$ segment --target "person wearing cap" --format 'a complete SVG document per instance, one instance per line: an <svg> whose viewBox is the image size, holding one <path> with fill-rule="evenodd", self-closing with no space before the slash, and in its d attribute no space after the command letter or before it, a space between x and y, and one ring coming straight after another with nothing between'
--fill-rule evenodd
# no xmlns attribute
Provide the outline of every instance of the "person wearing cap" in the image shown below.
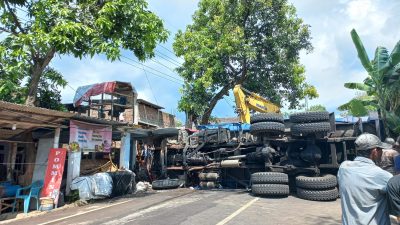
<svg viewBox="0 0 400 225"><path fill-rule="evenodd" d="M390 214L396 216L397 218L398 223L400 223L400 175L391 178L388 183L387 189L387 193L388 197ZM397 155L394 160L395 162L395 170L398 175L400 171L400 155ZM400 150L400 135L393 146L393 149L399 152Z"/></svg>
<svg viewBox="0 0 400 225"><path fill-rule="evenodd" d="M388 201L386 195L386 189L388 181L393 175L379 167L374 163L379 161L382 155L382 149L386 147L376 135L364 133L360 135L355 142L357 157L352 161L346 161L341 164L338 173L338 180L341 199L342 217L342 223L345 225L390 225L390 220L388 210Z"/></svg>
<svg viewBox="0 0 400 225"><path fill-rule="evenodd" d="M399 154L398 151L397 151L393 149L395 144L395 142L393 138L386 138L384 142L382 144L385 146L383 150L382 151L382 156L379 161L375 162L377 166L378 166L394 175L398 173L396 173L395 164L395 158L400 155Z"/></svg>

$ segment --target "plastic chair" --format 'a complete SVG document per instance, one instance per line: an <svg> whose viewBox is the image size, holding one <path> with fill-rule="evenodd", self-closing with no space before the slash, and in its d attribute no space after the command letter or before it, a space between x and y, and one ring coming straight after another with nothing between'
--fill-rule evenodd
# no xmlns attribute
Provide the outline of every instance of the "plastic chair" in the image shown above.
<svg viewBox="0 0 400 225"><path fill-rule="evenodd" d="M14 214L15 207L18 199L23 199L24 201L24 213L27 214L29 210L30 199L35 197L37 205L36 211L37 210L39 209L39 205L40 191L43 186L43 182L44 181L40 180L34 182L31 185L21 188L18 189L16 193L16 198L14 202L12 211ZM23 195L22 191L24 190L28 190L29 188L30 190L28 195Z"/></svg>

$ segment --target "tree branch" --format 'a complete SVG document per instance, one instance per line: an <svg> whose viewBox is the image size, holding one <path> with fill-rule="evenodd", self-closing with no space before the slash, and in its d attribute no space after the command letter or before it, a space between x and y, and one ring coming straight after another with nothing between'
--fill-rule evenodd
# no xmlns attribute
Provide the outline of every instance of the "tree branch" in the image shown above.
<svg viewBox="0 0 400 225"><path fill-rule="evenodd" d="M26 34L26 31L22 28L21 24L18 19L18 18L11 8L7 0L4 0L5 3L8 11L10 12L13 17L15 24L20 30L22 33Z"/></svg>
<svg viewBox="0 0 400 225"><path fill-rule="evenodd" d="M16 35L17 33L2 27L0 27L0 31L1 31L12 34Z"/></svg>

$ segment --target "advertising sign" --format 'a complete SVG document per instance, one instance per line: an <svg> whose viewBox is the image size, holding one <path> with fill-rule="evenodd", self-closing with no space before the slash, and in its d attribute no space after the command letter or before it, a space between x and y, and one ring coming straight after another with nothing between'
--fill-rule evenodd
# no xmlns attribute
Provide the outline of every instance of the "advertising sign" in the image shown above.
<svg viewBox="0 0 400 225"><path fill-rule="evenodd" d="M60 189L65 162L67 149L57 148L59 149L50 149L49 155L48 158L48 163L45 176L43 190L42 188L41 196L44 197L50 197L54 199L54 204L57 205Z"/></svg>
<svg viewBox="0 0 400 225"><path fill-rule="evenodd" d="M70 142L69 149L72 151L95 152L110 152L111 148L112 140L112 127L110 126L93 124L78 122L79 121L70 120L70 139L69 144Z"/></svg>

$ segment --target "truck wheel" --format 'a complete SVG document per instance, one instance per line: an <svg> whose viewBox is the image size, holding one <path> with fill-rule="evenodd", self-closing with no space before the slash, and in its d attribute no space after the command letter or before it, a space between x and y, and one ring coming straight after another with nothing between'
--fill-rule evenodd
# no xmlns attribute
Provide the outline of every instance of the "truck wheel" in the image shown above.
<svg viewBox="0 0 400 225"><path fill-rule="evenodd" d="M294 123L305 123L314 122L329 121L329 112L325 111L319 111L317 112L300 112L292 114L289 117L290 121Z"/></svg>
<svg viewBox="0 0 400 225"><path fill-rule="evenodd" d="M288 175L284 173L272 172L260 172L256 173L253 173L251 176L251 182L254 184L287 184L288 182Z"/></svg>
<svg viewBox="0 0 400 225"><path fill-rule="evenodd" d="M338 197L338 190L337 188L326 190L311 190L299 188L297 188L297 196L300 198L308 200L317 201L323 201L336 200Z"/></svg>
<svg viewBox="0 0 400 225"><path fill-rule="evenodd" d="M337 186L337 180L336 176L328 174L323 176L317 177L297 176L296 179L296 186L301 188L317 190L322 189L326 189L333 188Z"/></svg>
<svg viewBox="0 0 400 225"><path fill-rule="evenodd" d="M284 133L285 128L284 124L276 122L259 122L251 125L250 129L250 133L253 134L267 133L274 134L280 134Z"/></svg>
<svg viewBox="0 0 400 225"><path fill-rule="evenodd" d="M253 193L257 195L278 196L288 196L289 194L289 185L279 184L253 184L252 187L252 193Z"/></svg>
<svg viewBox="0 0 400 225"><path fill-rule="evenodd" d="M156 180L152 182L152 188L155 190L170 189L174 189L179 187L182 183L183 182L178 179L166 179L162 180Z"/></svg>
<svg viewBox="0 0 400 225"><path fill-rule="evenodd" d="M260 113L251 116L250 123L252 124L260 122L277 122L282 123L284 122L284 118L283 118L282 114L274 113Z"/></svg>
<svg viewBox="0 0 400 225"><path fill-rule="evenodd" d="M318 122L314 123L310 123L296 124L292 125L291 130L292 135L297 136L305 136L311 134L320 133L324 133L329 132L331 128L329 122Z"/></svg>

